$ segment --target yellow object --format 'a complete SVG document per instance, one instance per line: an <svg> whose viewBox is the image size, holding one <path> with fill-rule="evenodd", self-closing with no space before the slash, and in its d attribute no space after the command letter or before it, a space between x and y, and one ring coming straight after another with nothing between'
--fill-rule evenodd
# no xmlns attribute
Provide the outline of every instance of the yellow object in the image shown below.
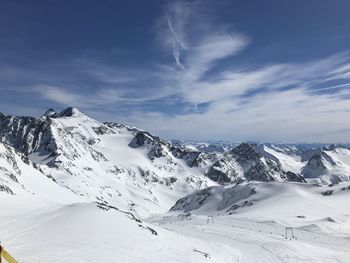
<svg viewBox="0 0 350 263"><path fill-rule="evenodd" d="M1 255L0 256L4 258L8 263L18 263L6 250L2 249L1 251Z"/></svg>

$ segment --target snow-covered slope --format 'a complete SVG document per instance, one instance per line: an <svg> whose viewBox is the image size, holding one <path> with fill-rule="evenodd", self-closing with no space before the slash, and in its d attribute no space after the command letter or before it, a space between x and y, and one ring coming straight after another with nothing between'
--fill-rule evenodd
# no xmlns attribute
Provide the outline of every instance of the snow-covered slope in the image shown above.
<svg viewBox="0 0 350 263"><path fill-rule="evenodd" d="M288 225L318 228L319 232L342 234L350 236L350 227L349 223L350 215L350 209L346 204L345 199L350 198L350 183L344 183L331 187L321 187L310 184L290 183L270 183L248 182L230 187L215 186L202 190L198 191L179 200L176 203L171 209L171 211L189 212L199 215L232 215L235 217L244 217L260 221L267 220L272 220L283 224Z"/></svg>
<svg viewBox="0 0 350 263"><path fill-rule="evenodd" d="M263 144L259 145L259 152L263 155L265 155L265 157L267 153L269 157L273 156L275 160L277 160L281 166L282 170L290 171L294 173L300 173L302 168L306 163L305 161L302 161L302 156L295 152L285 148L280 147L273 145L261 145Z"/></svg>
<svg viewBox="0 0 350 263"><path fill-rule="evenodd" d="M14 197L0 193L0 235L2 244L19 262L38 263L51 262L55 263L74 262L107 262L116 263L120 262L133 263L153 262L157 263L166 262L174 263L186 261L195 263L204 262L222 263L236 259L240 254L231 251L229 246L216 242L208 243L204 240L194 237L190 237L135 219L132 215L107 206L93 203L83 203L59 204L52 202L43 202L39 204L36 200ZM210 254L210 258L206 258L202 251Z"/></svg>
<svg viewBox="0 0 350 263"><path fill-rule="evenodd" d="M346 202L350 197L350 183L341 183L335 186L318 186L310 184L286 182L246 182L229 187L215 186L199 191L181 199L174 205L168 214L152 217L149 221L172 231L189 236L226 244L230 246L232 251L237 251L240 257L232 262L319 262L323 263L336 262L350 262L350 209Z"/></svg>
<svg viewBox="0 0 350 263"><path fill-rule="evenodd" d="M20 196L25 198L32 197L36 197L49 200L59 200L59 202L63 202L78 201L80 198L63 187L62 187L49 178L36 168L36 165L31 162L23 155L17 152L11 147L0 142L0 191L2 194L13 195L15 199ZM61 197L58 199L55 197L57 196Z"/></svg>
<svg viewBox="0 0 350 263"><path fill-rule="evenodd" d="M192 262L202 262L204 255L194 251L201 250L207 251L213 255L217 253L212 262L224 262L225 258L231 257L224 245L219 245L214 249L203 240L192 238L186 238L186 244L183 243L183 236L149 224L145 223L131 212L122 210L121 205L117 207L110 205L103 201L99 202L82 194L78 194L63 183L59 183L48 177L23 154L18 152L10 146L0 142L0 238L3 246L20 262L65 262L69 261L78 262L145 262L145 258L150 262L163 262L165 258L169 262L178 262L178 258L187 258ZM66 161L63 156L54 161ZM112 184L110 189L106 189L107 193L114 190ZM35 156L40 159L46 156ZM145 201L145 207L150 207ZM60 172L59 165L56 172ZM79 169L75 165L72 169ZM66 183L73 182L67 179ZM88 189L90 194L93 189ZM136 194L134 199L138 201ZM168 247L163 246L168 243Z"/></svg>

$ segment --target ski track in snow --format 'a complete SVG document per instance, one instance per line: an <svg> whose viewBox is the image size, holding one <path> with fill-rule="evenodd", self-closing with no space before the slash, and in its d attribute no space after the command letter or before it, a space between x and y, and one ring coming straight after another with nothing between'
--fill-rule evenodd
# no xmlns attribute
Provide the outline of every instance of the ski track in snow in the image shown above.
<svg viewBox="0 0 350 263"><path fill-rule="evenodd" d="M316 262L320 263L341 262L350 259L350 240L295 228L293 229L296 239L285 238L285 227L281 225L274 225L253 221L246 218L234 219L231 217L215 217L213 222L207 223L207 219L203 217L192 216L191 220L181 220L175 217L171 221L164 219L160 219L151 222L158 224L167 229L187 236L191 236L210 241L230 245L232 250L239 252L240 256L235 262L257 262L257 258L261 262Z"/></svg>

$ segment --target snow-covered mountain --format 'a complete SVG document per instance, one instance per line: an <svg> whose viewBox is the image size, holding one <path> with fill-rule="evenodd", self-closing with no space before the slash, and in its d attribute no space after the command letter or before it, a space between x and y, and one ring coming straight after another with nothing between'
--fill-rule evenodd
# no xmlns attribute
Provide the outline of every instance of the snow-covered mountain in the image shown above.
<svg viewBox="0 0 350 263"><path fill-rule="evenodd" d="M305 182L305 178L319 178L318 182L329 183L349 180L350 162L350 150L339 146L325 147L298 145L249 144L243 143L237 145L220 143L221 150L213 151L211 146L209 151L204 151L197 145L168 142L145 131L122 124L110 122L100 123L75 108L70 107L59 112L49 109L41 118L12 116L0 114L0 138L6 145L10 146L34 163L36 168L62 186L90 200L99 200L114 204L123 205L125 209L143 210L148 206L138 204L146 202L153 211L162 211L173 201L195 190L218 184L227 184L248 181L286 181ZM149 209L145 210L140 213L148 213Z"/></svg>
<svg viewBox="0 0 350 263"><path fill-rule="evenodd" d="M305 178L316 179L316 181L328 184L333 184L338 183L344 181L350 181L350 151L348 148L332 145L334 146L324 147L318 151L308 160L307 164L303 167L302 172Z"/></svg>
<svg viewBox="0 0 350 263"><path fill-rule="evenodd" d="M238 145L239 145L239 143L224 141L204 141L200 142L192 141L172 140L172 144L182 145L196 149L202 152L223 152L231 150Z"/></svg>
<svg viewBox="0 0 350 263"><path fill-rule="evenodd" d="M260 245L256 241L257 235L244 233L244 226L240 225L241 232L231 240L233 223L253 221L264 230L266 225L258 220L277 220L271 228L271 237L259 236L264 243L279 245L257 251L266 262L277 262L286 251L276 239L284 230L284 225L295 225L322 227L321 231L335 233L350 233L350 229L347 225L349 212L342 202L349 194L349 162L350 151L347 147L334 146L240 143L200 144L169 142L140 129L113 122L102 123L75 109L70 107L59 112L49 109L41 118L25 117L0 114L0 236L7 246L13 247L12 252L25 262L65 262L69 261L114 262L237 262L257 262L257 256L252 256L251 249L240 245L250 243L256 248ZM340 262L344 262L341 257L350 255L332 249L324 250L316 246L315 252L333 256ZM288 251L287 256L293 256L298 261L310 258L310 249ZM213 228L204 226L208 215L225 220ZM322 262L322 256L311 256L318 262ZM239 220L229 217L234 215L244 216ZM182 221L188 216L192 219L191 223ZM297 216L307 216L304 222ZM346 244L345 239L340 239L340 244ZM335 186L328 186L329 183L340 183ZM59 259L51 259L59 253Z"/></svg>
<svg viewBox="0 0 350 263"><path fill-rule="evenodd" d="M173 156L167 143L143 131L123 125L114 123L101 123L80 112L75 108L68 108L58 113L50 110L40 118L5 116L0 116L0 132L1 140L26 156L47 176L51 178L60 185L71 190L72 192L89 200L103 202L120 207L125 210L136 211L142 214L146 214L150 211L156 212L166 211L170 204L185 194L214 184L197 169L189 167L184 161Z"/></svg>
<svg viewBox="0 0 350 263"><path fill-rule="evenodd" d="M280 145L266 144L259 144L259 152L266 156L262 151L266 152L271 158L277 160L280 164L283 170L288 170L294 173L302 175L305 179L311 183L326 184L335 184L341 182L346 182L350 181L350 151L347 146L339 145L319 145L315 144L307 145L300 144L294 145L288 145L284 144Z"/></svg>
<svg viewBox="0 0 350 263"><path fill-rule="evenodd" d="M262 181L303 181L305 179L314 183L327 184L350 180L350 174L348 170L349 162L349 145L304 144L289 144L283 143L279 144L263 143L211 143L181 142L188 148L194 149L200 153L191 165L201 167L203 172L210 178L221 183L228 183L253 180ZM323 159L327 163L316 165L308 162L316 158L322 152L328 156ZM327 166L327 169L322 170L322 166ZM254 175L254 170L259 173ZM175 142L179 145L179 141Z"/></svg>

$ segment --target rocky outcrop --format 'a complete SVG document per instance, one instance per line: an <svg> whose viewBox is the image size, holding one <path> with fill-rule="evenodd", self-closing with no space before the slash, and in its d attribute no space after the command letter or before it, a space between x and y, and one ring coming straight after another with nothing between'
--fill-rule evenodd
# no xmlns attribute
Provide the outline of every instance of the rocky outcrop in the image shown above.
<svg viewBox="0 0 350 263"><path fill-rule="evenodd" d="M42 153L55 155L57 148L54 140L52 134L51 127L50 129L51 122L50 118L43 117L38 119L31 117L23 117L4 115L2 114L0 117L0 140L8 144L13 147L17 150L27 155L35 151L42 152Z"/></svg>
<svg viewBox="0 0 350 263"><path fill-rule="evenodd" d="M283 172L281 169L279 164L272 160L264 157L258 152L254 149L253 145L247 144L248 143L243 143L234 148L231 152L232 156L233 156L238 164L242 167L244 178L249 181L276 181L281 180L281 176Z"/></svg>

